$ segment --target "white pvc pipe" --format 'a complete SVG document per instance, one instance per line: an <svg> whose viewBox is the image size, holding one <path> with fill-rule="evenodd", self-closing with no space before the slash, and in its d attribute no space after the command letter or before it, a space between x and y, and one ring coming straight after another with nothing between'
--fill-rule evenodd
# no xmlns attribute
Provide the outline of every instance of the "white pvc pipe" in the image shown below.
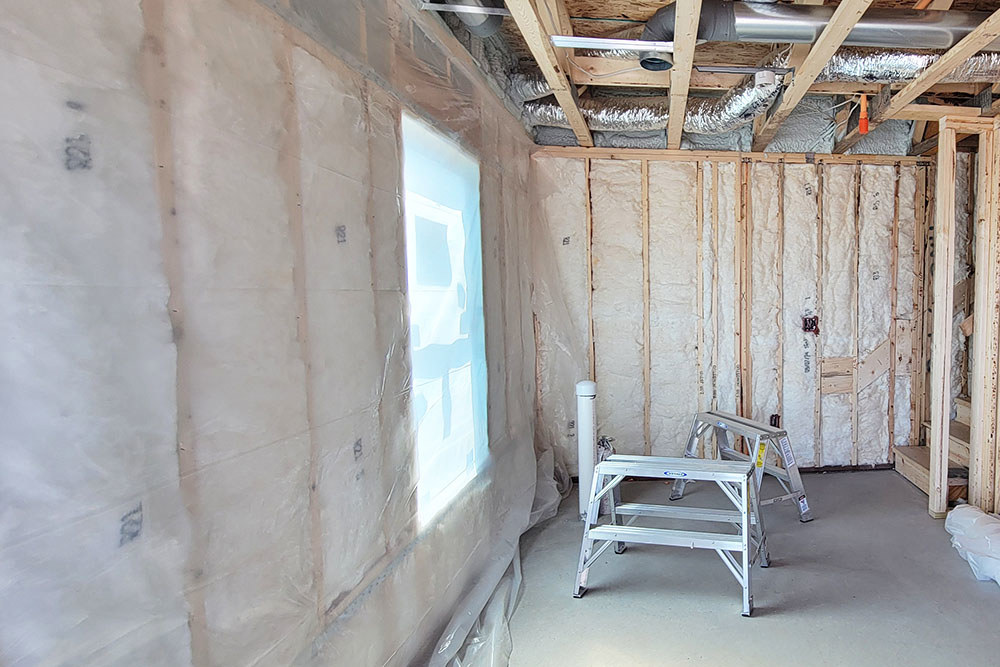
<svg viewBox="0 0 1000 667"><path fill-rule="evenodd" d="M578 382L576 386L577 406L578 464L578 478L579 508L581 516L587 513L593 479L596 455L596 421L595 416L596 382L587 380Z"/></svg>

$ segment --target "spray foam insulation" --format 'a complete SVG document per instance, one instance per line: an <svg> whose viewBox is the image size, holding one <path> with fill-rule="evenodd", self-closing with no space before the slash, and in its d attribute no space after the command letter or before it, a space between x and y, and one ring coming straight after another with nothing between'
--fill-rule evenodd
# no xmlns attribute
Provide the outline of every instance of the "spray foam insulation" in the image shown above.
<svg viewBox="0 0 1000 667"><path fill-rule="evenodd" d="M818 312L818 272L819 268L818 227L819 201L817 168L813 165L786 165L784 169L782 284L783 305L781 314L783 335L782 358L782 426L788 431L794 455L801 466L816 465L816 423L815 396L818 380L818 338L815 333L803 331L803 318L816 316Z"/></svg>
<svg viewBox="0 0 1000 667"><path fill-rule="evenodd" d="M860 201L858 207L858 351L859 366L882 345L887 347L892 314L892 283L891 246L894 211L895 172L892 166L862 165L861 170ZM857 462L862 465L887 461L888 433L888 384L887 370L865 388L860 385L857 400L858 419L857 448Z"/></svg>
<svg viewBox="0 0 1000 667"><path fill-rule="evenodd" d="M736 260L736 239L739 232L737 213L739 206L739 195L738 164L731 162L714 163L713 168L718 170L716 201L711 214L717 217L715 236L718 260L715 267L718 307L713 325L705 328L717 331L718 360L716 380L717 408L731 413L737 412L737 394L738 378L737 367L736 326L739 319L737 285L738 266Z"/></svg>
<svg viewBox="0 0 1000 667"><path fill-rule="evenodd" d="M778 190L775 186L780 183L779 164L757 163L751 167L751 238L749 254L751 269L751 306L750 333L752 418L767 423L771 415L780 413L778 360L780 355L781 330L779 322L779 314L782 307L779 274L780 260L781 214L779 210Z"/></svg>
<svg viewBox="0 0 1000 667"><path fill-rule="evenodd" d="M699 407L699 356L698 267L697 162L652 162L649 169L650 388L650 435L653 455L678 456L682 454L692 417Z"/></svg>
<svg viewBox="0 0 1000 667"><path fill-rule="evenodd" d="M843 465L887 462L890 434L888 404L893 390L892 440L899 445L910 442L910 352L914 293L915 167L900 167L897 269L891 273L896 178L894 166L754 163L749 170L749 216L741 221L738 165L731 162L650 160L649 165L649 416L652 454L675 455L682 451L693 413L708 408L737 412L740 303L739 236L749 226L751 397L754 418L763 421L778 413L802 465ZM619 439L618 450L639 454L644 416L643 365L642 169L637 161L592 160L590 190L593 221L594 319L600 431ZM580 214L582 168L569 159L544 157L533 160L546 232L545 246L565 253L556 261L567 319L572 312L572 336L542 341L543 358L547 346L574 349L569 339L586 338L586 250L572 247L582 225L569 219ZM542 369L566 388L567 398L541 400L562 406L558 419L572 420L570 388L586 369L579 363L560 375ZM820 374L824 359L848 375L830 393L820 394ZM895 377L889 378L889 336L894 325L897 347ZM852 374L859 365L875 374L859 380L854 396ZM897 280L897 319L893 326L890 297L893 279ZM803 331L803 318L818 316L820 333ZM563 438L571 452L576 442Z"/></svg>
<svg viewBox="0 0 1000 667"><path fill-rule="evenodd" d="M641 164L637 161L592 160L590 182L592 220L593 296L593 319L596 369L598 433L614 437L617 452L627 454L642 454L644 450L644 358L645 350L643 329L644 309L642 250L643 245Z"/></svg>
<svg viewBox="0 0 1000 667"><path fill-rule="evenodd" d="M822 307L820 327L820 353L822 358L855 357L856 310L854 303L856 291L855 269L857 261L855 206L856 202L855 167L850 165L825 165L823 185L822 258ZM826 394L821 397L821 448L820 465L848 465L852 463L853 439L852 416L852 398L846 394Z"/></svg>
<svg viewBox="0 0 1000 667"><path fill-rule="evenodd" d="M716 378L717 373L716 306L714 296L717 288L714 284L714 275L716 264L716 233L713 220L715 216L712 184L713 174L717 169L717 163L703 162L701 195L702 199L702 218L700 222L700 256L698 270L700 272L701 290L698 307L698 314L701 334L698 342L699 356L699 394L698 407L699 411L717 406Z"/></svg>

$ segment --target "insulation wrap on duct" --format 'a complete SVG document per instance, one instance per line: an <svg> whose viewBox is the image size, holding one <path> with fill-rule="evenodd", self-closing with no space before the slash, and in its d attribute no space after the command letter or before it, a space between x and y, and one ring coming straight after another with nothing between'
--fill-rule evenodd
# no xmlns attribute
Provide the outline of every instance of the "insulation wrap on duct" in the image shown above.
<svg viewBox="0 0 1000 667"><path fill-rule="evenodd" d="M545 79L539 74L532 75L516 72L510 76L508 88L508 94L515 100L522 103L527 101L536 100L552 94L551 88Z"/></svg>
<svg viewBox="0 0 1000 667"><path fill-rule="evenodd" d="M941 54L870 48L841 48L831 59L819 76L816 82L838 82L897 83L911 81L939 58ZM755 86L753 77L748 77L719 98L689 98L684 126L685 132L696 134L721 134L741 127L765 111L772 105L780 90L779 84ZM583 98L578 104L592 131L638 131L661 130L667 126L668 102L666 97ZM527 101L523 109L523 121L528 126L570 127L562 109L555 102L533 102L552 92L542 76L522 74L512 78L509 93L516 99ZM1000 79L1000 53L980 53L965 62L942 81L951 83L988 83ZM787 52L776 57L768 66L787 67ZM618 57L617 52L597 52L604 57ZM630 51L632 59L638 55Z"/></svg>
<svg viewBox="0 0 1000 667"><path fill-rule="evenodd" d="M817 82L842 82L895 83L909 81L915 78L940 58L940 54L924 52L912 52L889 49L855 48L842 48L835 53L817 78ZM1000 53L989 52L976 55L966 61L941 81L947 83L989 83L1000 79Z"/></svg>
<svg viewBox="0 0 1000 667"><path fill-rule="evenodd" d="M780 88L777 83L757 87L749 76L740 86L735 87L719 98L691 98L688 103L684 126L686 132L700 134L720 134L742 126L767 109L773 102ZM665 97L585 98L579 101L579 107L591 130L600 131L649 130L661 130L667 127L669 100ZM568 128L569 124L561 107L553 102L529 102L524 105L522 117L527 126L541 125Z"/></svg>

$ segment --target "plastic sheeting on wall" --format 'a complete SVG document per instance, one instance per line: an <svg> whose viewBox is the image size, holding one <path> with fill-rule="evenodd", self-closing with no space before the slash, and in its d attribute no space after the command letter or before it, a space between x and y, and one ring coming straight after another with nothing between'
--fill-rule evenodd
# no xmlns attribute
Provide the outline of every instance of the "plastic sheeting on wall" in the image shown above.
<svg viewBox="0 0 1000 667"><path fill-rule="evenodd" d="M269 3L297 29L257 2L113 2L96 12L84 3L39 2L11 8L2 21L9 121L0 131L6 159L0 170L5 297L3 375L19 391L4 416L5 463L0 464L0 662L78 664L400 664L453 658L515 557L517 538L531 519L553 511L551 495L532 513L537 465L532 449L533 343L529 302L527 185L529 140L461 53L448 52L446 29L404 2ZM460 497L425 528L418 527L407 330L398 123L404 105L480 155L484 299L490 391L488 463ZM361 65L361 75L329 52Z"/></svg>
<svg viewBox="0 0 1000 667"><path fill-rule="evenodd" d="M536 440L544 447L562 453L575 453L569 460L569 470L576 474L576 412L575 383L590 376L589 263L589 242L587 226L588 189L584 161L577 159L547 158L532 160L532 195L536 219L531 227L534 282L532 300L536 319L539 410L537 415Z"/></svg>

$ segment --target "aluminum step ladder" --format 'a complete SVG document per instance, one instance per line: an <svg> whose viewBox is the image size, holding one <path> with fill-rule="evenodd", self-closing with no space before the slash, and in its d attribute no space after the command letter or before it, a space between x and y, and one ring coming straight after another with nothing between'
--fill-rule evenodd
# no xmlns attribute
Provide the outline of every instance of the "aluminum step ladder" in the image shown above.
<svg viewBox="0 0 1000 667"><path fill-rule="evenodd" d="M768 565L765 531L753 475L754 469L748 462L664 457L614 455L596 465L590 496L573 596L579 598L586 594L590 566L614 543L615 553L624 553L627 542L715 550L742 588L742 614L750 617L753 607L750 569L758 561L762 568ZM716 509L637 503L620 503L617 497L618 487L626 477L710 481L716 483L736 509ZM737 528L737 533L668 529L632 525L642 516L729 524ZM608 523L598 524L600 504L605 495L608 499ZM624 516L630 517L624 524L619 520Z"/></svg>
<svg viewBox="0 0 1000 667"><path fill-rule="evenodd" d="M714 430L717 446L717 458L736 461L754 461L756 486L759 490L763 475L768 474L776 478L785 491L782 495L760 500L761 506L792 499L797 503L801 523L813 520L805 491L786 431L736 415L718 411L696 413L684 454L685 458L698 458L698 441ZM746 438L749 444L750 455L735 450L730 439L730 433ZM679 477L674 483L671 500L682 499L687 480ZM773 450L781 462L780 468L767 463L768 453Z"/></svg>

